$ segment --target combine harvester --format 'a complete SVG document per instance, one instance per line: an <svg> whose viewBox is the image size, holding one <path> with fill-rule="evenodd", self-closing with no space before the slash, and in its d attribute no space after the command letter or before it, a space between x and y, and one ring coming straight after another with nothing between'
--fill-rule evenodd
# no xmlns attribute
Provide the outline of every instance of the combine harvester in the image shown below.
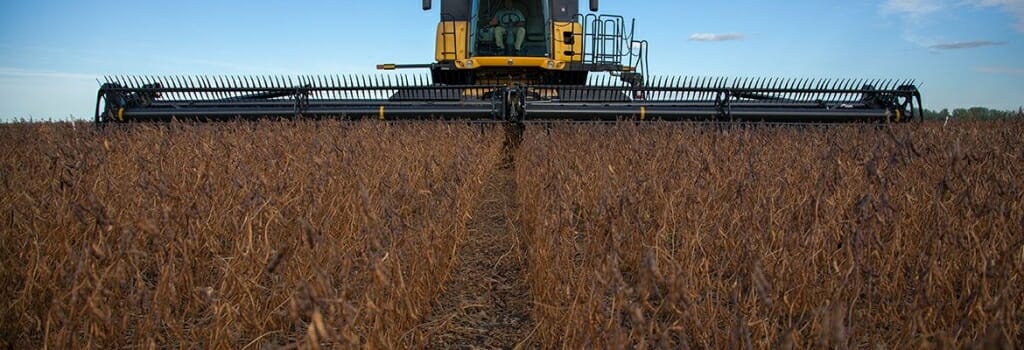
<svg viewBox="0 0 1024 350"><path fill-rule="evenodd" d="M557 121L670 120L784 122L899 122L922 118L921 95L912 81L871 80L691 78L646 76L648 42L632 37L636 23L615 15L579 14L579 0L441 0L440 22L437 27L434 64L379 64L379 70L429 69L430 75L254 77L228 76L110 76L98 91L95 122L168 121L175 118L206 121L271 118L322 118L402 120L453 120L510 122ZM590 12L598 12L598 0L590 0ZM423 10L431 9L431 0L423 0Z"/></svg>

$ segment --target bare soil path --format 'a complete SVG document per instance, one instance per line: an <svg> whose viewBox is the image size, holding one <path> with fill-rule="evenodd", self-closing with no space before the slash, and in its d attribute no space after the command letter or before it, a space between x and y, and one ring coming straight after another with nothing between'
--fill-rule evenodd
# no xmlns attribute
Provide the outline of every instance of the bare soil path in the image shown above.
<svg viewBox="0 0 1024 350"><path fill-rule="evenodd" d="M530 317L529 290L525 280L525 262L515 225L511 218L514 214L515 186L512 168L503 166L495 170L485 184L481 196L469 225L467 241L459 248L459 261L445 289L433 306L434 311L427 319L423 326L428 336L429 347L439 349L510 349L520 347L530 347L528 338L534 327Z"/></svg>

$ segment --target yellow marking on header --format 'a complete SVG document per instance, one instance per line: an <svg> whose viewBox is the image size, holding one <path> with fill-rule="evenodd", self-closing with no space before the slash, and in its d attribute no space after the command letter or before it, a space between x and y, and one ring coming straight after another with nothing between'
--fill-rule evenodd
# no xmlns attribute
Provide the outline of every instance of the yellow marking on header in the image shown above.
<svg viewBox="0 0 1024 350"><path fill-rule="evenodd" d="M897 109L896 112L896 122L900 122L902 118L902 109Z"/></svg>
<svg viewBox="0 0 1024 350"><path fill-rule="evenodd" d="M640 120L643 121L645 120L646 116L646 108L645 106L641 106L640 109Z"/></svg>
<svg viewBox="0 0 1024 350"><path fill-rule="evenodd" d="M123 108L119 108L117 117L119 121L124 121L123 114L124 116L124 108L122 107Z"/></svg>
<svg viewBox="0 0 1024 350"><path fill-rule="evenodd" d="M379 112L378 116L379 120L384 120L385 118L385 108L382 104L379 108Z"/></svg>

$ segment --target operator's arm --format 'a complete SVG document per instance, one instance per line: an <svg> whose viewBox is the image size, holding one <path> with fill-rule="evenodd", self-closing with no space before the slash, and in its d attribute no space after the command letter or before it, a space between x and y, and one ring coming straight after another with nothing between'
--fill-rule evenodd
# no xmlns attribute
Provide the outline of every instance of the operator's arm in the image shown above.
<svg viewBox="0 0 1024 350"><path fill-rule="evenodd" d="M502 17L503 15L506 11L503 9L499 9L499 10L495 12L494 16L491 20L490 22L490 26L499 26L501 23Z"/></svg>
<svg viewBox="0 0 1024 350"><path fill-rule="evenodd" d="M522 20L514 23L512 24L516 27L525 27L525 17L521 11L517 9L513 10L518 19Z"/></svg>

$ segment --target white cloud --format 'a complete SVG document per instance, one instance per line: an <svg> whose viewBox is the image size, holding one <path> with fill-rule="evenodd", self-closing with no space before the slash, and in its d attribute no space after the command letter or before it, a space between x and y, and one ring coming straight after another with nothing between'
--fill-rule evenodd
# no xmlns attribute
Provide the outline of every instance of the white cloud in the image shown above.
<svg viewBox="0 0 1024 350"><path fill-rule="evenodd" d="M992 66L981 66L977 67L972 67L974 71L982 73L996 74L1007 75L1024 75L1024 68L1020 67L993 66Z"/></svg>
<svg viewBox="0 0 1024 350"><path fill-rule="evenodd" d="M1016 29L1019 31L1024 32L1024 0L967 0L967 3L979 7L997 7L1011 15L1016 19Z"/></svg>
<svg viewBox="0 0 1024 350"><path fill-rule="evenodd" d="M42 78L75 79L73 80L96 80L100 75L95 75L75 73L30 70L7 67L0 67L0 77L19 77Z"/></svg>
<svg viewBox="0 0 1024 350"><path fill-rule="evenodd" d="M882 12L889 14L906 14L914 16L921 16L941 10L944 6L940 0L885 0L882 5Z"/></svg>
<svg viewBox="0 0 1024 350"><path fill-rule="evenodd" d="M741 33L696 33L689 36L689 41L704 42L715 42L726 41L743 40L745 37L745 35Z"/></svg>
<svg viewBox="0 0 1024 350"><path fill-rule="evenodd" d="M883 0L881 7L882 13L890 15L908 15L912 17L920 17L944 10L959 7L969 6L981 8L997 8L1015 18L1016 22L1015 26L1018 31L1024 32L1024 0Z"/></svg>
<svg viewBox="0 0 1024 350"><path fill-rule="evenodd" d="M970 41L954 42L934 44L929 46L929 48L937 50L951 50L968 49L985 47L990 46L1000 46L1006 44L1003 42L997 42L986 40L978 40L974 41Z"/></svg>

